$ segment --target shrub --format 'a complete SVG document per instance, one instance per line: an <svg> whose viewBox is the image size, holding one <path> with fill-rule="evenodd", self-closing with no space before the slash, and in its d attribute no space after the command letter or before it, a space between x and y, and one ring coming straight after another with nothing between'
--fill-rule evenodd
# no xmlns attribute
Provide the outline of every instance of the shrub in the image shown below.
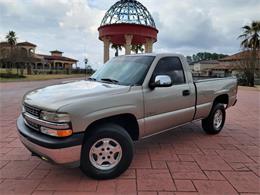
<svg viewBox="0 0 260 195"><path fill-rule="evenodd" d="M26 76L22 75L15 74L9 73L0 73L0 78L26 78Z"/></svg>

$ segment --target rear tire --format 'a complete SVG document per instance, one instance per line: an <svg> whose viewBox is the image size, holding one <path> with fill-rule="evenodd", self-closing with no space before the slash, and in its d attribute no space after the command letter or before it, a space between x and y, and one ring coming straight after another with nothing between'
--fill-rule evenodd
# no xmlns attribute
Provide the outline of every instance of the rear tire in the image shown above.
<svg viewBox="0 0 260 195"><path fill-rule="evenodd" d="M91 133L85 138L81 153L81 170L87 175L93 178L98 179L111 179L116 177L120 175L128 168L131 163L133 156L133 143L131 138L124 128L118 125L114 124L105 124L105 125L94 127L96 128L90 130Z"/></svg>
<svg viewBox="0 0 260 195"><path fill-rule="evenodd" d="M225 123L225 119L226 115L225 108L223 104L218 103L214 105L208 117L202 120L202 126L205 132L209 134L216 134L220 133L223 128Z"/></svg>

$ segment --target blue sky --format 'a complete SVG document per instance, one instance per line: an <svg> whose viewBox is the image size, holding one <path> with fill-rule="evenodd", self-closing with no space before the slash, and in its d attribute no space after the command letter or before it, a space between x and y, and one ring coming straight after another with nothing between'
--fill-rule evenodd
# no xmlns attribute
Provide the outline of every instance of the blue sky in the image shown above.
<svg viewBox="0 0 260 195"><path fill-rule="evenodd" d="M79 65L83 67L83 61L84 57L88 57L90 63L96 68L102 64L103 54L102 43L98 39L98 33L97 29L107 9L114 4L117 0L0 0L0 41L3 41L6 34L9 30L14 30L17 34L19 41L28 41L37 44L37 53L42 53L47 54L51 50L57 49L63 51L66 56L75 58L79 60ZM241 26L248 24L253 20L260 20L260 0L160 0L140 0L140 2L148 8L154 19L159 30L158 41L154 46L154 52L174 52L189 55L202 51L214 52L230 54L240 51L238 36L241 32ZM111 50L111 57L115 51Z"/></svg>

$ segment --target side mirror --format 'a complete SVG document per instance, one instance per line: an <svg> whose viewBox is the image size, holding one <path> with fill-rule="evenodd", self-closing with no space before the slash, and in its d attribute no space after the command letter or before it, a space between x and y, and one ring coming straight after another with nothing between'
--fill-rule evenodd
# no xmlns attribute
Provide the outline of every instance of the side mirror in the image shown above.
<svg viewBox="0 0 260 195"><path fill-rule="evenodd" d="M168 87L172 86L172 82L171 78L167 75L159 75L155 76L154 81L153 78L149 85L151 89L152 88L153 89L157 87Z"/></svg>

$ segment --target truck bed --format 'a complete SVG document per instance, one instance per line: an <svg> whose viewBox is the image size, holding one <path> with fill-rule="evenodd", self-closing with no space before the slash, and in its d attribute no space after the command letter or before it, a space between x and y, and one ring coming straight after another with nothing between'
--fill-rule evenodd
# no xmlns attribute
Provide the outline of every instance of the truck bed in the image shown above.
<svg viewBox="0 0 260 195"><path fill-rule="evenodd" d="M235 77L218 77L210 76L212 77L208 76L210 77L206 76L193 76L193 80L195 83L202 82L211 81L222 80L234 78Z"/></svg>
<svg viewBox="0 0 260 195"><path fill-rule="evenodd" d="M234 77L212 78L214 77L193 77L194 81L193 80L197 96L196 97L196 114L195 119L204 118L208 115L212 107L212 105L216 97L220 96L218 95L226 94L228 99L228 103L227 107L232 106L236 100L236 93L237 79Z"/></svg>

